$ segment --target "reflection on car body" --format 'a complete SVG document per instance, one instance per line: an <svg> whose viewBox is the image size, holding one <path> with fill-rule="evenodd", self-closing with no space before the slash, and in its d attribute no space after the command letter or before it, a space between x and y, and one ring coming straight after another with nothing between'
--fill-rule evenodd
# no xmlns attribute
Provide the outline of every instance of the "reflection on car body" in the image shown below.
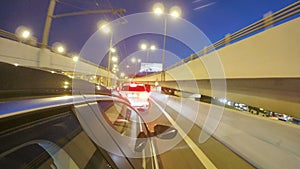
<svg viewBox="0 0 300 169"><path fill-rule="evenodd" d="M8 86L1 86L2 89L8 89L1 92L6 94L1 98L0 107L1 112L0 117L0 141L2 144L0 148L0 168L6 169L23 168L126 168L159 168L153 163L156 154L154 146L149 146L152 142L151 136L162 134L164 131L156 127L155 132L150 132L140 115L125 101L116 97L105 95L98 95L92 94L84 95L70 94L71 90L59 89L52 90L48 88L45 89L40 86L39 93L31 93L40 97L30 96L31 91L26 87L22 92L27 98L17 97L18 93L17 89L19 83L14 83L13 90L9 90ZM25 68L14 67L15 77L22 74L19 71L30 74L34 72L37 74L42 73L46 79L50 77L43 71ZM128 149L132 152L144 152L151 151L154 155L150 157L144 157L134 158L128 155ZM52 75L53 84L60 84L60 81L71 80L59 75ZM168 129L175 131L175 135L168 134L172 139L176 134L177 130L164 126ZM0 68L10 69L10 65L5 65ZM123 142L124 138L129 139L129 142ZM31 83L28 81L19 84L26 84ZM32 89L36 87L33 82Z"/></svg>

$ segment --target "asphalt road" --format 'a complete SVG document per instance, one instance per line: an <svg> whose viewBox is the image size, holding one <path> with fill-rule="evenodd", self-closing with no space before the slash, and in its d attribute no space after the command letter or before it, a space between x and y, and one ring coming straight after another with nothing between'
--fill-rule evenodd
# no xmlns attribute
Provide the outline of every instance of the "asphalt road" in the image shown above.
<svg viewBox="0 0 300 169"><path fill-rule="evenodd" d="M171 126L175 126L179 131L177 136L181 139L177 143L173 145L170 149L164 152L159 153L158 160L163 168L170 169L180 169L187 168L191 169L212 168L237 169L245 169L256 168L228 148L217 140L211 137L204 143L199 143L199 137L201 132L202 132L201 128L195 125L185 118L169 107L163 107L163 103L160 103L155 100L151 100L151 104L150 108L148 112L141 112L144 119L147 123L150 129L157 124L163 124ZM160 149L160 144L162 144L159 139L155 139L157 149Z"/></svg>

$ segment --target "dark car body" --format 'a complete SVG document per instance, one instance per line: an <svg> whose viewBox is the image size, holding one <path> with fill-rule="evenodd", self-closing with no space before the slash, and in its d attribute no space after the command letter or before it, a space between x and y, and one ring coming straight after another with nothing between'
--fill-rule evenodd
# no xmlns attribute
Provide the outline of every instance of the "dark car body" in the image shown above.
<svg viewBox="0 0 300 169"><path fill-rule="evenodd" d="M110 91L101 86L102 91L92 83L77 79L72 79L66 76L45 71L1 63L0 70L1 87L0 114L0 168L6 169L21 168L123 168L159 168L161 165L153 161L159 161L155 155L147 157L143 156L132 156L138 154L146 153L156 154L153 141L150 136L154 134L150 132L140 115L124 100L114 96L110 95ZM128 142L135 143L129 145Z"/></svg>

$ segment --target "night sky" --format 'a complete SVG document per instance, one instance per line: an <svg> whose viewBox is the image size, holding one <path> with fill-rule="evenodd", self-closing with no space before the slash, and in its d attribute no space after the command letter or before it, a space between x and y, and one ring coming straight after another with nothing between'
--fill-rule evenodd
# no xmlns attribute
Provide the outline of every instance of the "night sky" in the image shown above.
<svg viewBox="0 0 300 169"><path fill-rule="evenodd" d="M153 4L157 2L162 2L165 6L166 11L172 6L176 5L181 7L183 13L182 17L193 24L201 30L209 39L213 43L219 40L229 33L233 33L246 26L263 18L263 15L271 11L275 12L297 1L298 0L190 0L166 0L162 1L148 0L60 0L56 5L55 14L65 13L78 11L104 9L118 8L122 8L126 9L126 15L144 12L150 12ZM16 28L21 25L28 27L32 30L32 34L41 42L45 18L50 0L1 0L0 11L0 23L1 29L11 32L15 32ZM63 42L67 47L68 52L80 53L81 49L90 36L94 34L97 30L97 22L104 19L109 20L113 20L119 18L115 15L111 14L96 14L92 15L77 16L54 19L52 23L48 45L50 46L55 42ZM135 51L139 50L137 44L140 38L148 39L149 43L155 43L158 48L162 48L162 37L154 35L145 35L144 37L138 36L125 40L117 46L119 53L123 58ZM185 46L178 48L179 43L169 37L166 48L180 58L185 58L193 52Z"/></svg>

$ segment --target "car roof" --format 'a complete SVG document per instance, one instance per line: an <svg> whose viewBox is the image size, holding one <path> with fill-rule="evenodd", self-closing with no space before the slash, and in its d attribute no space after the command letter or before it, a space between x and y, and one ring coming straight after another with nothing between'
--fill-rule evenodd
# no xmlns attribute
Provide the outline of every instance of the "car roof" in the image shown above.
<svg viewBox="0 0 300 169"><path fill-rule="evenodd" d="M51 95L72 94L76 93L93 94L98 93L96 94L110 95L111 91L106 88L106 87L96 84L80 79L73 79L65 75L57 73L51 73L51 71L47 71L28 67L18 66L13 65L6 63L0 62L0 100L6 100L10 98L26 97ZM100 90L87 91L87 89L93 89L97 86L101 86ZM69 84L66 87L65 83Z"/></svg>
<svg viewBox="0 0 300 169"><path fill-rule="evenodd" d="M0 118L2 118L8 116L12 116L18 114L24 113L25 112L39 110L56 107L81 104L94 102L101 101L115 101L127 103L126 101L120 98L112 96L104 95L76 95L72 96L56 96L41 98L36 98L20 100L14 100L2 102L0 102Z"/></svg>

